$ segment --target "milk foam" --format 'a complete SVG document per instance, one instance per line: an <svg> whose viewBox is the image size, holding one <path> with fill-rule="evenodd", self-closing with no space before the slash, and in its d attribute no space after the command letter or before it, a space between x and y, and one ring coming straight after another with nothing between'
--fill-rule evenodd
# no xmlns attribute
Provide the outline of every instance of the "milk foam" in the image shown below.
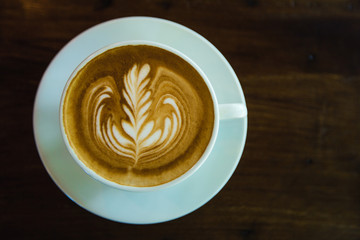
<svg viewBox="0 0 360 240"><path fill-rule="evenodd" d="M164 92L158 103L153 101L152 92L149 88L150 83L157 79L150 79L148 75L151 69L148 63L141 66L135 64L123 78L124 88L120 97L122 103L121 107L126 116L118 121L114 121L115 113L110 114L106 114L108 100L112 101L113 95L120 95L120 92L115 88L116 84L114 78L110 77L100 79L93 84L87 91L88 106L88 112L93 114L89 119L94 119L93 123L95 138L99 144L118 155L132 160L131 166L135 166L140 161L147 157L146 162L155 161L160 156L171 150L173 146L180 134L185 122L181 113L181 109L187 108L179 104L186 102L180 100L172 94ZM149 158L149 154L154 156Z"/></svg>

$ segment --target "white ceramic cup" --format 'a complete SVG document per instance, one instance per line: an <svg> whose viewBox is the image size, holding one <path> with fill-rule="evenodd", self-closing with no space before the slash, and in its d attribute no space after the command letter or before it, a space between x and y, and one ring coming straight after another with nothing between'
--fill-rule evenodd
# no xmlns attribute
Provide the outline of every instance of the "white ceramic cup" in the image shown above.
<svg viewBox="0 0 360 240"><path fill-rule="evenodd" d="M143 192L144 191L150 191L157 190L172 186L183 181L197 171L210 155L217 138L219 125L219 121L223 121L227 119L241 118L247 116L247 109L245 105L241 103L219 104L212 86L206 75L204 73L192 60L177 50L163 44L147 41L127 41L125 42L120 42L109 45L98 50L89 56L77 66L69 78L63 90L60 105L60 126L65 145L75 161L86 173L94 179L103 183L106 185L123 190ZM173 53L182 58L195 68L202 77L207 86L213 100L214 116L214 125L211 138L203 154L194 166L182 175L171 181L160 185L148 187L139 187L122 185L111 181L103 177L84 164L74 151L70 144L65 131L63 123L63 110L64 98L71 81L82 68L93 59L99 55L110 49L127 45L146 45L158 47Z"/></svg>

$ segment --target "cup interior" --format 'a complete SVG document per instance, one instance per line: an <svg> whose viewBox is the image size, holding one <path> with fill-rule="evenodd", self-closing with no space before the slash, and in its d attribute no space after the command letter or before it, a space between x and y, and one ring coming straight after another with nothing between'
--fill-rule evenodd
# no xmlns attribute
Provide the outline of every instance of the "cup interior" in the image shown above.
<svg viewBox="0 0 360 240"><path fill-rule="evenodd" d="M211 83L205 74L198 65L185 55L179 51L169 46L155 42L146 41L142 41L130 41L113 43L98 50L91 54L78 65L70 76L63 90L60 105L60 127L65 144L74 161L92 178L103 183L103 184L123 190L140 192L158 190L172 186L183 181L189 177L199 169L209 156L212 150L216 140L219 126L219 109L217 99ZM193 167L192 167L182 175L174 179L169 182L154 186L146 187L141 187L122 185L111 181L101 176L84 164L84 163L77 155L71 146L64 127L63 120L63 112L64 100L69 86L71 82L80 70L93 59L103 53L111 49L129 45L147 45L157 47L168 51L178 56L190 64L200 75L204 81L210 93L213 102L214 118L214 126L210 140L203 154Z"/></svg>

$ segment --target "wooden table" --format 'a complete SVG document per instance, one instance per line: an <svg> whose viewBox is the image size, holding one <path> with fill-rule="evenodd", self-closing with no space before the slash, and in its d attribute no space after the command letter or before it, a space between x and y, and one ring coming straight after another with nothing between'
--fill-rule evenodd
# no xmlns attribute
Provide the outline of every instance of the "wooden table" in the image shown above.
<svg viewBox="0 0 360 240"><path fill-rule="evenodd" d="M268 0L223 1L219 0L155 0L130 1L94 0L89 1L9 0L0 0L0 55L1 163L0 234L7 239L244 239L360 239L360 2L355 0L290 0L286 1ZM60 191L45 171L36 149L33 136L32 117L34 98L42 75L52 58L68 41L87 28L110 19L135 15L160 17L180 23L198 32L215 45L229 61L239 78L244 91L249 112L249 125L247 141L241 161L229 182L211 201L193 213L176 220L160 224L139 226L118 223L100 218L79 207Z"/></svg>

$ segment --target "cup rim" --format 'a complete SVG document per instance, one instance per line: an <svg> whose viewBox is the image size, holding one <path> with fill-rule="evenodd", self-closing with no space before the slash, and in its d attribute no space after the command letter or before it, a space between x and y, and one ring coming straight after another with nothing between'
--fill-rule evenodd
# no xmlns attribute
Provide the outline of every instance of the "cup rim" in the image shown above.
<svg viewBox="0 0 360 240"><path fill-rule="evenodd" d="M131 40L129 41L120 41L105 46L95 51L88 56L78 65L75 68L69 77L62 91L60 102L59 111L61 135L62 135L64 142L68 151L71 155L73 160L92 178L106 185L122 190L137 192L144 192L158 190L170 187L179 183L185 180L195 173L199 169L209 156L215 144L217 137L219 126L219 105L213 88L208 78L199 66L192 60L183 53L176 49L164 44L146 40ZM122 185L109 180L98 174L84 163L77 155L73 148L71 146L68 139L63 122L63 106L65 97L69 86L73 79L80 70L93 59L105 52L111 49L131 45L145 45L157 47L168 51L176 55L184 60L188 63L200 74L208 89L212 98L214 113L214 123L211 137L204 152L195 164L183 174L168 182L153 186L134 186Z"/></svg>

